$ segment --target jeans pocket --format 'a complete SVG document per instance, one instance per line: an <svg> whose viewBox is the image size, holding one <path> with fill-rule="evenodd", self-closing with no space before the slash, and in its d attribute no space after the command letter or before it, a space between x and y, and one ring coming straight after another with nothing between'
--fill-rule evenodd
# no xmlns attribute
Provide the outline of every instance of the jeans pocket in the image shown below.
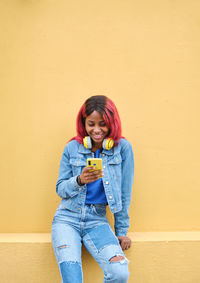
<svg viewBox="0 0 200 283"><path fill-rule="evenodd" d="M93 205L93 210L96 215L101 216L105 216L106 214L106 205L101 205L95 204L97 205Z"/></svg>

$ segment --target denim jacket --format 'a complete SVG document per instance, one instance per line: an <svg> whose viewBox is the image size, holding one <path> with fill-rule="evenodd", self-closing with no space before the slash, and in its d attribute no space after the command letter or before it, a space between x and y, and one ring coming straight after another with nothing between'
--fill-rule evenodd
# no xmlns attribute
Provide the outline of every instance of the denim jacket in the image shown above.
<svg viewBox="0 0 200 283"><path fill-rule="evenodd" d="M119 144L110 150L103 149L99 157L102 158L104 174L102 179L108 204L112 213L114 213L115 223L115 232L117 236L126 236L129 226L129 207L130 203L134 172L134 159L131 145L127 140L123 138L119 140ZM84 206L85 202L87 188L86 185L79 186L76 180L77 176L80 175L84 167L87 166L87 158L94 157L94 153L89 149L86 149L83 144L79 144L76 140L72 140L65 147L61 160L58 180L56 186L56 192L62 199L59 207L68 209L76 212L81 211L82 206Z"/></svg>

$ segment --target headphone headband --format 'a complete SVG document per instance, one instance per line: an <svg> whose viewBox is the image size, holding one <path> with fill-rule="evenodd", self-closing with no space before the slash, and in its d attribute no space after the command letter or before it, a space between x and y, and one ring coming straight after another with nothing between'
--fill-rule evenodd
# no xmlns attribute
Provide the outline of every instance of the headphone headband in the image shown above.
<svg viewBox="0 0 200 283"><path fill-rule="evenodd" d="M114 145L114 140L111 138L107 138L103 140L102 147L107 150L110 150ZM91 149L92 147L92 141L90 137L91 136L85 136L87 137L83 138L83 144L85 148Z"/></svg>

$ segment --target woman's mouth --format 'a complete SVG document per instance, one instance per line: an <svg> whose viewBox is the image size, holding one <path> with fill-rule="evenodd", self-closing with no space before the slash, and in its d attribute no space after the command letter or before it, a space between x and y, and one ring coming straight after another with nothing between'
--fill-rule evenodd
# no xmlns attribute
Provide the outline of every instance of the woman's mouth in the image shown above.
<svg viewBox="0 0 200 283"><path fill-rule="evenodd" d="M103 139L103 135L92 135L93 139L98 140L99 140Z"/></svg>

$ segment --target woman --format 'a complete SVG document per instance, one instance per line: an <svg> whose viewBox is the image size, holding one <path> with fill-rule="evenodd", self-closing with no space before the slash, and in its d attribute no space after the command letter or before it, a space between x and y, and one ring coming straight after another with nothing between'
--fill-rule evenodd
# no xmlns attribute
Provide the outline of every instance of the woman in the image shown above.
<svg viewBox="0 0 200 283"><path fill-rule="evenodd" d="M112 282L119 283L126 283L129 275L128 268L128 262L123 251L131 246L131 240L126 236L129 225L129 209L133 179L134 166L133 153L132 148L129 142L121 136L121 122L116 108L113 102L108 98L104 96L92 96L84 103L79 112L77 118L77 136L72 139L65 147L61 160L58 180L56 186L57 193L62 199L56 211L52 225L52 241L54 250L61 274L63 283L79 283L83 282L81 259L81 245L84 245L99 264L104 272L104 283ZM103 170L92 170L87 167L87 159L92 157L101 158L103 163ZM112 230L106 217L106 206L109 205L111 212L114 213L115 225L115 235Z"/></svg>

